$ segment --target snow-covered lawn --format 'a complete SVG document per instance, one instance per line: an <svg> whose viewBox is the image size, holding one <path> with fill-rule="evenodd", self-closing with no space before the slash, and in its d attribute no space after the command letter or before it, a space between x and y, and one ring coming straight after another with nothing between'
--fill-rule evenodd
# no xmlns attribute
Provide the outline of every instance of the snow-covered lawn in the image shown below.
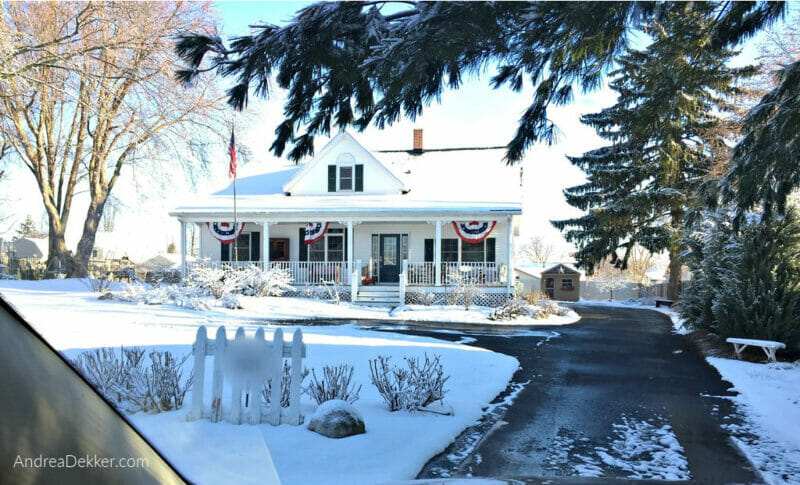
<svg viewBox="0 0 800 485"><path fill-rule="evenodd" d="M729 426L737 444L759 470L766 481L773 484L786 483L800 483L800 365L787 363L761 364L707 356L707 361L717 369L723 378L733 384L733 390L740 393L732 399L745 415L744 426Z"/></svg>
<svg viewBox="0 0 800 485"><path fill-rule="evenodd" d="M269 472L270 453L282 483L372 483L412 479L428 459L444 449L464 429L477 421L486 405L504 389L518 366L517 359L485 350L434 339L370 331L354 325L302 327L307 348L306 366L319 369L326 364L350 363L355 366L354 379L363 387L355 406L365 419L368 433L338 440L326 438L299 426L239 425L201 421L185 422L187 404L182 410L153 415L139 413L131 416L133 422L189 479L201 483L238 483L262 480ZM198 326L206 325L211 336L220 324L225 324L231 339L236 326L243 325L250 335L267 319L348 318L375 318L382 313L386 319L389 309L371 309L308 300L282 298L242 299L245 310L214 309L200 313L170 305L142 305L113 301L101 301L78 280L54 280L42 282L0 281L0 291L51 344L71 358L84 349L102 346L134 345L188 354ZM426 413L390 412L369 381L368 361L380 355L391 355L394 363L402 363L403 357L421 356L439 354L446 373L451 376L445 401L453 407L454 417ZM317 405L304 395L302 405L303 415L310 416ZM276 325L265 325L268 338ZM284 327L284 332L293 332L295 327Z"/></svg>

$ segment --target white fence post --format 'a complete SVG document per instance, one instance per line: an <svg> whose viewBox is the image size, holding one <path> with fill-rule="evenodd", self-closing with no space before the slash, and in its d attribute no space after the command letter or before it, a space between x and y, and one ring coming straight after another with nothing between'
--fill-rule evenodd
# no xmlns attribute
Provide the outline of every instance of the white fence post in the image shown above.
<svg viewBox="0 0 800 485"><path fill-rule="evenodd" d="M350 285L351 285L351 302L356 301L360 281L361 273L361 259L355 261L355 266L352 270Z"/></svg>
<svg viewBox="0 0 800 485"><path fill-rule="evenodd" d="M224 381L223 381L224 363L227 345L226 331L224 326L220 326L216 333L214 352L214 365L212 377L212 390L211 413L211 420L216 423L222 419L222 401Z"/></svg>
<svg viewBox="0 0 800 485"><path fill-rule="evenodd" d="M399 303L401 307L405 305L405 298L407 282L408 272L408 260L403 259L402 264L402 272L399 276Z"/></svg>
<svg viewBox="0 0 800 485"><path fill-rule="evenodd" d="M272 350L268 355L269 371L268 375L272 382L270 393L270 406L268 410L266 419L269 424L276 425L280 425L281 401L281 381L283 370L283 333L282 329L277 329L273 335Z"/></svg>
<svg viewBox="0 0 800 485"><path fill-rule="evenodd" d="M255 375L264 375L264 373L256 373L251 375L246 383L247 405L250 424L259 424L260 420L260 401L261 395L259 387L264 384L261 380L252 378ZM266 348L266 345L263 328L258 328L255 334L254 341L256 348L261 349ZM266 362L266 356L261 355L262 359L258 364L261 368Z"/></svg>
<svg viewBox="0 0 800 485"><path fill-rule="evenodd" d="M221 326L217 329L215 344L208 341L205 326L200 326L193 347L195 381L192 385L192 404L186 419L191 421L209 416L212 422L223 420L223 410L227 411L227 420L235 424L247 423L256 424L262 422L261 404L262 390L269 379L272 383L269 395L270 404L264 420L276 426L282 422L282 410L284 358L291 358L291 384L288 391L290 403L283 421L296 425L302 424L301 403L303 363L305 348L301 329L296 329L291 344L284 342L283 330L276 329L272 342L266 342L264 328L258 328L252 341L247 339L243 327L239 327L232 342L228 343L225 327ZM205 362L208 355L214 355L211 396L211 413L204 405ZM230 402L227 407L223 406L224 382L227 378L230 386ZM243 409L243 394L248 397Z"/></svg>
<svg viewBox="0 0 800 485"><path fill-rule="evenodd" d="M297 425L301 424L302 420L300 413L300 398L302 391L301 387L303 348L302 337L302 331L298 328L294 333L293 341L291 351L292 366L291 371L290 400L288 415L288 424Z"/></svg>
<svg viewBox="0 0 800 485"><path fill-rule="evenodd" d="M231 378L231 398L229 416L229 421L234 424L241 424L241 414L242 408L241 404L242 390L242 377L239 369L234 369ZM243 327L239 327L236 332L233 344L236 347L241 348L245 338L244 329Z"/></svg>
<svg viewBox="0 0 800 485"><path fill-rule="evenodd" d="M202 416L204 385L206 347L207 340L206 331L205 326L200 326L197 331L195 342L192 349L194 358L194 379L192 387L192 405L191 410L187 417L189 421L200 419Z"/></svg>

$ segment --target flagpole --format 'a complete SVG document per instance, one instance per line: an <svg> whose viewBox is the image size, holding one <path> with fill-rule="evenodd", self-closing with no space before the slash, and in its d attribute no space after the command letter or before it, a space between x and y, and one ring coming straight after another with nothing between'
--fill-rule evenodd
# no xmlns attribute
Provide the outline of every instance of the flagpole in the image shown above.
<svg viewBox="0 0 800 485"><path fill-rule="evenodd" d="M234 262L238 263L237 241L238 237L237 205L236 198L236 174L234 174L233 185L233 206L234 224L233 228L234 232L234 240L233 244L234 258ZM237 266L237 264L234 265Z"/></svg>

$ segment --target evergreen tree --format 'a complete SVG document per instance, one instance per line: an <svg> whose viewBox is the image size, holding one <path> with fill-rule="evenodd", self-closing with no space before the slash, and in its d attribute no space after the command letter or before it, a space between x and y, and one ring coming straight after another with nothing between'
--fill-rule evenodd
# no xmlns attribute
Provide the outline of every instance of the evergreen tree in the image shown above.
<svg viewBox="0 0 800 485"><path fill-rule="evenodd" d="M780 213L785 209L788 196L800 187L800 60L783 67L779 74L780 84L765 95L756 107L752 109L745 120L742 139L734 149L733 168L726 179L727 199L736 203L740 211L745 211L760 203L768 216L774 210Z"/></svg>
<svg viewBox="0 0 800 485"><path fill-rule="evenodd" d="M288 156L295 161L314 153L314 136L330 134L332 127L365 129L372 123L382 128L404 116L414 119L433 101L438 100L445 89L458 89L465 75L482 75L497 65L492 87L506 85L517 92L529 81L534 88L534 97L519 121L519 127L508 145L507 160L518 162L532 143L552 140L555 126L548 118L548 106L569 103L575 86L585 90L595 89L629 41L630 34L652 19L660 19L673 4L662 2L319 2L302 9L285 27L265 24L252 26L251 33L226 43L218 36L191 34L181 36L176 49L187 65L176 73L188 85L199 75L210 70L235 78L235 84L228 92L229 104L240 110L246 107L251 90L258 96L269 96L274 78L278 86L288 91L284 120L277 128L271 150L280 157L288 144L294 145ZM707 29L689 33L718 45L734 45L783 15L786 5L780 2L737 2L687 3L687 9L700 11L708 20Z"/></svg>
<svg viewBox="0 0 800 485"><path fill-rule="evenodd" d="M46 236L37 229L34 221L31 215L29 213L25 219L20 225L16 232L18 237L41 238Z"/></svg>
<svg viewBox="0 0 800 485"><path fill-rule="evenodd" d="M687 238L690 249L687 259L694 276L693 284L685 291L681 312L691 327L712 331L722 337L746 337L781 341L796 350L800 340L800 221L795 210L789 210L785 216L762 217L750 213L737 228L731 223L732 210L724 209L713 213L707 213L705 219L694 228Z"/></svg>
<svg viewBox="0 0 800 485"><path fill-rule="evenodd" d="M668 251L670 259L670 298L676 298L680 286L683 218L693 204L697 188L706 179L714 162L727 154L723 116L731 108L724 99L737 90L732 84L739 77L754 73L754 68L731 69L725 63L735 53L728 48L714 45L709 13L714 7L710 4L665 4L663 20L653 21L645 30L654 40L645 51L629 50L618 59L619 66L610 85L618 94L617 104L598 113L583 116L582 120L612 144L569 159L587 174L588 182L565 190L566 202L588 213L581 217L553 222L578 249L577 262L590 270L609 255L616 262L618 249L624 252L617 265L625 270L632 248L637 244L652 252Z"/></svg>

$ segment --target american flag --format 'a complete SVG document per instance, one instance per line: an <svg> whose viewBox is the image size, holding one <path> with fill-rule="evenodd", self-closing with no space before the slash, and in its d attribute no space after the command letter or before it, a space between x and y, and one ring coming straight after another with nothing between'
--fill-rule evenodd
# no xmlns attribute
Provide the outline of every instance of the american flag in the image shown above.
<svg viewBox="0 0 800 485"><path fill-rule="evenodd" d="M229 178L236 178L237 168L237 163L235 141L234 131L232 127L232 129L229 147L228 152L230 158L229 169Z"/></svg>

